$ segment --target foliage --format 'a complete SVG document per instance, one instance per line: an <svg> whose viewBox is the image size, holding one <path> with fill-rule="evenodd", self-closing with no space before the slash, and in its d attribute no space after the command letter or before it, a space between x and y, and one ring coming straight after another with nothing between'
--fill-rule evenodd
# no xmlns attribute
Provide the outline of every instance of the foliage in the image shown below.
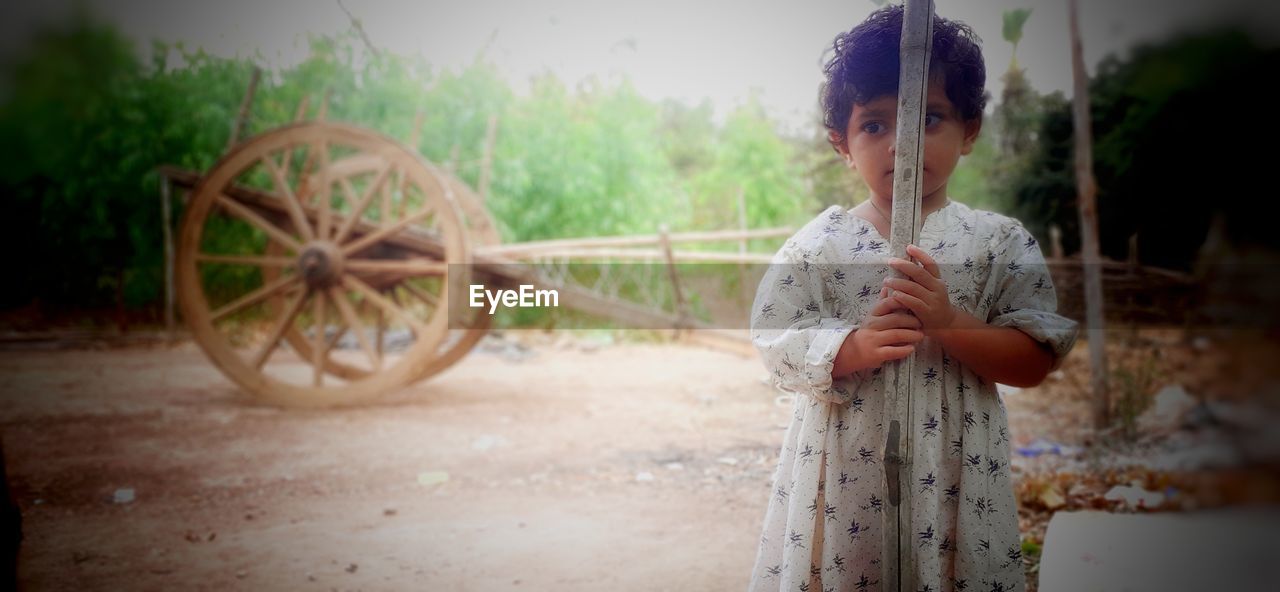
<svg viewBox="0 0 1280 592"><path fill-rule="evenodd" d="M1002 34L1004 40L1012 44L1014 48L1012 59L1010 67L1010 71L1017 70L1016 49L1022 38L1023 28L1033 9L1022 8L1003 11L1002 16L1003 21Z"/></svg>
<svg viewBox="0 0 1280 592"><path fill-rule="evenodd" d="M272 69L257 58L223 58L177 44L153 42L147 59L121 34L83 14L60 27L42 31L18 59L5 65L0 106L0 184L9 204L3 247L18 255L0 309L38 304L61 309L116 307L157 311L161 304L163 271L158 165L169 164L195 171L209 170L223 153L254 68L264 69L247 120L247 134L260 133L291 122L305 98L312 118L327 100L327 118L365 126L404 142L413 136L416 118L423 118L416 148L429 160L447 166L473 188L479 184L486 131L492 119L497 129L487 207L498 222L504 241L654 232L663 223L673 231L738 228L742 212L749 227L798 226L829 204L853 205L865 198L866 187L841 165L823 136L785 137L754 98L718 120L710 102L695 105L647 99L629 84L590 80L571 88L550 74L534 80L527 92L512 89L493 65L481 59L457 71L438 70L420 58L363 52L357 34L310 38L310 55L298 65ZM999 210L999 196L988 172L999 160L986 139L953 178L952 192L967 202ZM264 238L240 223L217 233L217 252L248 252ZM230 294L261 281L255 272L226 268L216 283ZM781 239L752 241L752 251L771 252ZM738 248L728 243L685 246L694 249ZM181 199L175 194L174 226L181 215Z"/></svg>
<svg viewBox="0 0 1280 592"><path fill-rule="evenodd" d="M1093 170L1096 179L1100 242L1103 254L1114 259L1125 259L1130 235L1137 233L1141 263L1179 269L1192 267L1215 211L1225 216L1232 240L1278 246L1279 237L1269 229L1268 203L1260 210L1252 197L1266 184L1262 176L1269 167L1270 151L1254 148L1258 138L1271 138L1278 122L1270 116L1235 120L1234 113L1266 113L1267 94L1258 92L1260 73L1278 71L1280 50L1263 50L1241 33L1230 31L1174 39L1161 44L1138 47L1127 61L1111 55L1100 64L1089 86L1093 144ZM1017 214L1039 235L1049 222L1062 227L1066 253L1079 250L1071 103L1058 93L1043 98L1039 140L1028 165L1015 175L1010 185Z"/></svg>

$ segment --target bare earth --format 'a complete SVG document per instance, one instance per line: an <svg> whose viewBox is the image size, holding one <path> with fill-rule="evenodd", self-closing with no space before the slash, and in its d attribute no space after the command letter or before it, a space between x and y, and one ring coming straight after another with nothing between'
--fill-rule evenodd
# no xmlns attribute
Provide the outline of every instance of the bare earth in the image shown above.
<svg viewBox="0 0 1280 592"><path fill-rule="evenodd" d="M746 586L788 407L776 405L759 360L695 346L648 344L594 346L576 341L536 345L526 351L483 345L449 370L369 407L302 412L257 406L214 369L197 346L0 353L0 414L13 491L24 513L26 537L19 567L27 589L201 590L738 590ZM447 471L443 484L420 484L421 474ZM133 502L114 503L119 489L134 489Z"/></svg>
<svg viewBox="0 0 1280 592"><path fill-rule="evenodd" d="M220 374L194 344L71 351L0 351L0 426L10 480L26 524L19 574L27 590L743 590L747 584L790 403L777 397L758 358L693 345L628 343L617 345L518 331L501 340L493 335L446 372L366 407L332 410L285 410L256 404ZM1222 337L1198 346L1176 332L1107 340L1115 368L1153 368L1149 390L1178 383L1213 399L1232 400L1277 386L1275 342ZM1006 396L1013 444L1021 447L1040 437L1078 446L1090 440L1087 351L1082 339L1061 368L1040 386ZM1136 473L1058 475L1069 509L1106 507L1100 497L1111 485L1132 483ZM1037 505L1033 459L1016 458L1021 520L1024 537L1041 544L1051 511ZM1237 495L1224 498L1216 481L1190 507L1251 500L1280 501L1280 481L1246 476ZM1147 487L1162 491L1170 480L1143 472ZM1038 560L1026 557L1031 591Z"/></svg>

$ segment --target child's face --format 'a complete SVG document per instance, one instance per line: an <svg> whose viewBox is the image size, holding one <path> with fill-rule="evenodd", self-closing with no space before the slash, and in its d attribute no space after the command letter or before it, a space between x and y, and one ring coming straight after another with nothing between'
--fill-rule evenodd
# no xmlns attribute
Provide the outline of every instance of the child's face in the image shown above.
<svg viewBox="0 0 1280 592"><path fill-rule="evenodd" d="M854 104L846 135L846 143L840 151L851 168L858 171L878 201L891 202L895 153L897 95L885 95L862 105ZM961 156L971 152L981 126L980 120L964 121L953 104L947 97L942 82L930 80L926 102L925 141L922 188L924 200L945 198L947 182Z"/></svg>

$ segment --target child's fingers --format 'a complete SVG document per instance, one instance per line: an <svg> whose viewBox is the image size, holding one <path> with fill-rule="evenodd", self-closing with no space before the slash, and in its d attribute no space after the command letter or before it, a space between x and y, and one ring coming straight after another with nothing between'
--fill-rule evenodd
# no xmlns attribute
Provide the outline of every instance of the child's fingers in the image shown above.
<svg viewBox="0 0 1280 592"><path fill-rule="evenodd" d="M918 317L906 312L895 312L888 315L883 316L886 328L897 328L916 329L920 328L922 324Z"/></svg>
<svg viewBox="0 0 1280 592"><path fill-rule="evenodd" d="M872 317L883 316L889 314L893 311L902 307L901 303L890 297L883 297L871 309L870 314Z"/></svg>
<svg viewBox="0 0 1280 592"><path fill-rule="evenodd" d="M921 263L926 271L935 278L941 278L940 269L936 262L931 258L925 250L915 245L908 245L907 251Z"/></svg>
<svg viewBox="0 0 1280 592"><path fill-rule="evenodd" d="M880 331L892 329L919 329L922 325L919 318L907 312L896 311L888 314L873 317L864 323L864 327L870 329Z"/></svg>
<svg viewBox="0 0 1280 592"><path fill-rule="evenodd" d="M900 272L916 283L926 287L932 289L940 282L939 276L935 276L931 271L914 262L906 260L893 258L889 262L890 267ZM934 269L937 269L935 264Z"/></svg>
<svg viewBox="0 0 1280 592"><path fill-rule="evenodd" d="M927 307L923 301L916 297L902 292L899 292L892 296L907 308L916 313L921 314L927 310Z"/></svg>
<svg viewBox="0 0 1280 592"><path fill-rule="evenodd" d="M901 359L906 357L912 353L915 348L910 344L905 346L882 346L876 350L881 358L886 361Z"/></svg>
<svg viewBox="0 0 1280 592"><path fill-rule="evenodd" d="M885 345L915 344L923 339L922 331L907 329L891 329L877 332L873 339L873 343Z"/></svg>
<svg viewBox="0 0 1280 592"><path fill-rule="evenodd" d="M895 290L899 293L907 293L920 298L924 298L931 293L931 290L918 283L907 280L895 278L886 278L884 282L886 286Z"/></svg>

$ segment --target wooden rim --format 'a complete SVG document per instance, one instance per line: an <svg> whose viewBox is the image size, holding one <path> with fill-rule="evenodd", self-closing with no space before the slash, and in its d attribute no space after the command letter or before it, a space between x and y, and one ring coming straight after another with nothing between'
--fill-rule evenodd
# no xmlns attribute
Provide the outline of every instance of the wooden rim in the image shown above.
<svg viewBox="0 0 1280 592"><path fill-rule="evenodd" d="M454 313L468 315L450 324L470 327L465 329L451 328L438 351L432 354L422 373L413 381L422 380L439 373L469 353L488 331L492 323L492 316L478 309L467 308ZM486 247L501 245L501 238L493 221L477 195L466 185L450 174L443 176L455 197L471 242ZM313 175L318 185L342 184L343 180L377 171L379 159L366 154L358 154L332 163ZM323 358L326 373L348 379L360 378L366 374L366 370L329 358ZM286 331L285 339L304 359L314 355L312 343L299 330ZM414 298L428 302L428 306L434 308L433 296L422 292L410 284L398 291L390 291L392 299L405 299ZM286 303L284 297L276 297L271 301L274 314L285 314ZM283 247L275 241L268 243L268 255L282 259ZM274 269L263 268L267 281L275 279Z"/></svg>
<svg viewBox="0 0 1280 592"><path fill-rule="evenodd" d="M176 265L180 306L196 340L224 374L250 393L277 404L323 406L360 402L402 386L425 375L448 332L448 301L469 278L470 246L453 187L447 176L416 154L387 137L353 126L324 122L307 122L279 128L243 142L216 164L194 189L183 222ZM411 341L398 356L382 351L380 334L372 344L365 325L372 314L404 329ZM364 372L338 375L329 361L345 356L343 363L358 368L357 358L333 349L337 336L330 323L345 325L359 343ZM238 268L245 274L261 276L261 284L232 295L221 293L216 271ZM398 286L417 282L443 304L426 311L397 299ZM314 175L353 157L380 164L376 173L362 177ZM220 252L217 238L227 227L255 238L251 252ZM235 319L269 312L270 328L264 336L244 337ZM290 335L311 345L305 352ZM462 264L446 274L444 264ZM295 352L281 353L287 341Z"/></svg>

